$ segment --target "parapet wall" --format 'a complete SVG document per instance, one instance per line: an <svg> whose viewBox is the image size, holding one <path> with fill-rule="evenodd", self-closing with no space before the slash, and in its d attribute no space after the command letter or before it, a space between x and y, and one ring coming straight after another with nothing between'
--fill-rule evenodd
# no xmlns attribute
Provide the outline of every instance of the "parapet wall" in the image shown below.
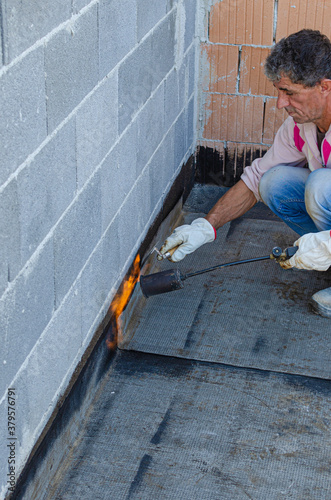
<svg viewBox="0 0 331 500"><path fill-rule="evenodd" d="M8 486L7 420L8 386L16 389L16 436L15 473L17 477L54 409L107 310L114 294L152 222L161 209L164 198L195 146L195 38L196 0L168 0L157 2L150 0L57 0L29 1L1 0L0 101L1 116L0 125L1 157L0 180L0 326L1 338L0 381L0 441L1 499Z"/></svg>

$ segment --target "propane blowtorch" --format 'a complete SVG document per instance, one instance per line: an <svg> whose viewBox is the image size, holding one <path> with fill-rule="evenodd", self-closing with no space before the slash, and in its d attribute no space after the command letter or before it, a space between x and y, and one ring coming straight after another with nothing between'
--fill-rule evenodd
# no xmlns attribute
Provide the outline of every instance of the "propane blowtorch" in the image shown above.
<svg viewBox="0 0 331 500"><path fill-rule="evenodd" d="M183 288L184 286L183 282L187 279L195 276L210 272L214 270L241 264L266 260L273 259L278 262L282 262L292 257L299 248L295 246L286 248L284 251L279 247L274 247L269 255L255 258L221 264L216 265L208 268L185 274L182 274L179 269L171 269L140 277L140 284L142 292L146 298L151 296L165 293ZM157 251L158 255L164 258L162 254L154 247L152 251ZM170 258L166 254L166 258Z"/></svg>

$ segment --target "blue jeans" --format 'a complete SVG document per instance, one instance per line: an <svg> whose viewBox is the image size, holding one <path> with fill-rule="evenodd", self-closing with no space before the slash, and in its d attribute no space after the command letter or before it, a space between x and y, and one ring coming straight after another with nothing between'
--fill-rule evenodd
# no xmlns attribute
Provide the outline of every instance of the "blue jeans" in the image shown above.
<svg viewBox="0 0 331 500"><path fill-rule="evenodd" d="M260 180L259 187L260 196L265 204L290 227L301 236L307 233L317 232L331 229L331 169L323 168L311 172L308 168L293 167L284 165L279 165L267 171Z"/></svg>

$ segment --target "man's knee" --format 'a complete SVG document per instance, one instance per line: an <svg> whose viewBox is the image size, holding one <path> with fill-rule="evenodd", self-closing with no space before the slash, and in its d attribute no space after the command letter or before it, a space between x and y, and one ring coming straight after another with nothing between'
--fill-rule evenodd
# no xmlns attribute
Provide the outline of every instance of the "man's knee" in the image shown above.
<svg viewBox="0 0 331 500"><path fill-rule="evenodd" d="M331 169L326 169L322 168L314 171L310 173L306 182L305 191L305 202L308 213L312 213L320 207L322 207L331 211Z"/></svg>
<svg viewBox="0 0 331 500"><path fill-rule="evenodd" d="M286 166L279 165L272 168L265 173L260 180L259 185L259 193L262 200L265 204L270 205L270 201L273 200L278 193L284 183L284 178L286 178Z"/></svg>

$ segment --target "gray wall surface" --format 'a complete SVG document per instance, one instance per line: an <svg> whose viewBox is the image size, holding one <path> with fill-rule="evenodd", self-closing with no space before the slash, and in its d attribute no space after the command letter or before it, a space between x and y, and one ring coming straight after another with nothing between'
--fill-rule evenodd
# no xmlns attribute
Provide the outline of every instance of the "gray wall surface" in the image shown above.
<svg viewBox="0 0 331 500"><path fill-rule="evenodd" d="M18 0L0 0L0 110L0 344L1 348L0 367L0 498L8 488L8 388L15 388L16 429L15 472L18 476L92 338L152 222L160 210L164 199L184 163L195 150L196 78L197 44L196 40L197 0Z"/></svg>

